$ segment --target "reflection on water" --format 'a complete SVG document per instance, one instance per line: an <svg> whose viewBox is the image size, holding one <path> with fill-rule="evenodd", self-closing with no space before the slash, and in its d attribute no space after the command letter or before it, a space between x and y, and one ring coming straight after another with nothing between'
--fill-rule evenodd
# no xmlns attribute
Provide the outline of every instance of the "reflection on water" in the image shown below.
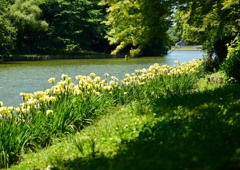
<svg viewBox="0 0 240 170"><path fill-rule="evenodd" d="M63 60L54 60L32 61L27 61L4 64L0 64L0 101L3 101L5 105L9 106L11 105L16 106L22 102L20 95L19 97L20 92L34 92L40 90L44 90L47 88L51 88L47 81L51 77L56 77L57 80L60 80L61 74L66 74L72 77L74 81L76 75L88 75L92 72L95 72L97 75L102 76L106 73L108 73L112 76L115 76L121 79L123 78L125 73L131 73L138 69L147 68L151 65L155 63L163 64L174 65L175 61L183 62L190 61L197 58L203 58L203 53L199 51L173 51L173 52L164 57L156 57L134 58L127 61L123 59L116 58L112 59L85 59Z"/></svg>

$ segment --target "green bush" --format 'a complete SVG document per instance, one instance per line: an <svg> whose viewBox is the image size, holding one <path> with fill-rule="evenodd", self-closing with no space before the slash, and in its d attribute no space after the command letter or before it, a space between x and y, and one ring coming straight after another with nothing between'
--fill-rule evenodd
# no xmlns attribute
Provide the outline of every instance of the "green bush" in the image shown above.
<svg viewBox="0 0 240 170"><path fill-rule="evenodd" d="M232 42L228 47L228 53L227 57L223 62L219 68L225 72L226 72L227 76L232 77L237 81L240 82L240 36L238 35Z"/></svg>

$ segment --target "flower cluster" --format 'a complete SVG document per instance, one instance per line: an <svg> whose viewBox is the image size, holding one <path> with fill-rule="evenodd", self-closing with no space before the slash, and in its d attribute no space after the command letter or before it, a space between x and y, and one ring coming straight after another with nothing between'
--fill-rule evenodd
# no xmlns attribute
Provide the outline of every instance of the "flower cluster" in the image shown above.
<svg viewBox="0 0 240 170"><path fill-rule="evenodd" d="M136 72L131 74L133 75L127 74L125 74L125 78L122 80L122 84L127 86L131 85L132 86L138 85L142 85L154 79L154 78L166 75L171 76L176 76L184 74L191 74L196 73L200 65L201 66L203 64L203 60L201 60L197 59L190 62L186 62L182 64L181 64L178 62L176 62L176 65L172 67L171 67L167 65L163 65L161 66L158 64L151 65L148 69L136 70L134 71Z"/></svg>
<svg viewBox="0 0 240 170"><path fill-rule="evenodd" d="M32 93L20 93L24 102L20 104L17 108L11 107L7 107L0 101L0 118L5 117L10 118L12 114L22 113L27 114L31 112L31 109L35 109L40 110L44 107L47 108L46 106L50 105L60 99L64 96L76 96L84 98L88 95L95 95L112 94L114 89L120 90L124 87L129 87L129 88L141 85L153 80L158 77L166 75L173 76L183 74L196 73L197 69L204 62L201 60L195 60L191 62L187 62L182 64L178 63L173 67L167 65L163 65L155 64L151 66L147 69L137 70L131 74L125 74L125 78L120 82L115 76L110 77L108 73L105 74L105 78L102 78L94 73L92 73L88 76L84 76L80 75L76 76L77 83L75 84L73 83L72 78L67 75L62 74L60 81L55 84L55 77L49 78L48 82L53 85L51 88L44 91L39 91ZM47 115L55 113L51 109L44 112ZM123 95L124 94L128 93L123 91Z"/></svg>

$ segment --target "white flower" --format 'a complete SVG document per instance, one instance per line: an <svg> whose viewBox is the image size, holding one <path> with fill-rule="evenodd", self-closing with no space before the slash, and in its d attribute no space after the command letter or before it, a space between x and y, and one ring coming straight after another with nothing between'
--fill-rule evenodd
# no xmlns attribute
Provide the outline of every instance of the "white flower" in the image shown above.
<svg viewBox="0 0 240 170"><path fill-rule="evenodd" d="M46 113L47 117L48 115L53 113L53 110L47 110Z"/></svg>
<svg viewBox="0 0 240 170"><path fill-rule="evenodd" d="M107 77L109 76L109 73L105 73L104 76Z"/></svg>
<svg viewBox="0 0 240 170"><path fill-rule="evenodd" d="M0 101L0 107L3 107L4 105L2 101Z"/></svg>

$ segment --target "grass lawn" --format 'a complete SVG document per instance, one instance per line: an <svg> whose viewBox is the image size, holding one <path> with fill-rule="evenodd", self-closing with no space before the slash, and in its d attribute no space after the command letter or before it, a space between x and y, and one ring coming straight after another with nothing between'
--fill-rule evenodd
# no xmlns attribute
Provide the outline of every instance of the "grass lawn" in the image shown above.
<svg viewBox="0 0 240 170"><path fill-rule="evenodd" d="M147 69L137 70L131 74L125 74L123 81L106 73L104 79L91 72L90 76L76 75L77 84L73 83L72 78L67 75L63 74L59 82L55 82L55 78L51 77L48 81L53 87L44 91L39 91L32 93L21 93L24 102L16 108L4 106L0 101L0 168L15 169L50 169L123 170L127 169L134 170L156 169L171 170L224 170L240 169L240 85L235 82L220 71L212 74L207 73L204 68L206 61L198 59L191 62L179 63L172 67L165 65L154 64Z"/></svg>
<svg viewBox="0 0 240 170"><path fill-rule="evenodd" d="M90 125L86 126L80 131L74 134L68 134L64 137L55 139L53 145L33 153L24 154L21 159L20 164L12 167L12 169L64 169L105 170L145 170L143 169L156 170L160 169L167 170L231 170L240 169L240 92L238 84L220 84L217 82L208 82L207 77L216 75L207 75L195 81L194 84L195 90L190 93L173 94L168 96L156 97L146 100L136 99L122 105L112 106L107 108L102 115L95 119Z"/></svg>

